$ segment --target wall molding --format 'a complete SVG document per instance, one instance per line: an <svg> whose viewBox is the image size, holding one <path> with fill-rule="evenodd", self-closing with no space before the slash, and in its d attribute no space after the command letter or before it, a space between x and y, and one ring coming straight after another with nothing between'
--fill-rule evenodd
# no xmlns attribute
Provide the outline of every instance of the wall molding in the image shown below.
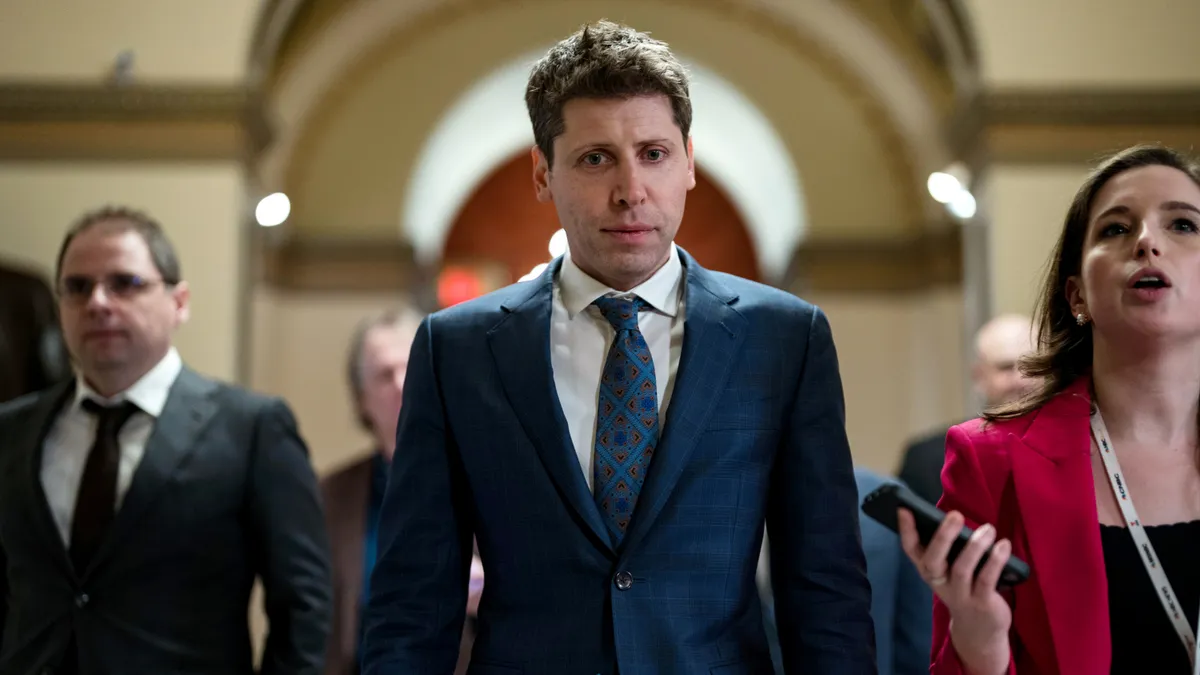
<svg viewBox="0 0 1200 675"><path fill-rule="evenodd" d="M948 132L960 155L977 166L988 162L1010 164L1066 164L1091 163L1112 152L1137 143L1159 143L1194 152L1200 147L1200 88L1140 89L1067 88L1063 89L1011 89L986 92L966 105L951 122Z"/></svg>
<svg viewBox="0 0 1200 675"><path fill-rule="evenodd" d="M121 86L98 84L0 82L0 160L223 160L246 161L261 152L270 142L271 134L261 97L238 86L176 85L153 84Z"/></svg>
<svg viewBox="0 0 1200 675"><path fill-rule="evenodd" d="M809 292L908 293L962 284L963 276L961 227L953 226L929 231L918 236L904 239L870 240L806 241L795 251L785 288L802 295Z"/></svg>
<svg viewBox="0 0 1200 675"><path fill-rule="evenodd" d="M256 238L254 255L258 260L257 269L260 283L272 288L294 291L320 292L411 291L422 286L426 276L415 261L413 249L408 243L398 240L342 240L294 239L278 243L266 241L269 237L261 234Z"/></svg>
<svg viewBox="0 0 1200 675"><path fill-rule="evenodd" d="M1001 90L993 91L986 96L986 112L988 124L1009 125L1034 124L1052 124L1077 127L1096 125L1200 125L1200 88L1188 89L1133 89Z"/></svg>

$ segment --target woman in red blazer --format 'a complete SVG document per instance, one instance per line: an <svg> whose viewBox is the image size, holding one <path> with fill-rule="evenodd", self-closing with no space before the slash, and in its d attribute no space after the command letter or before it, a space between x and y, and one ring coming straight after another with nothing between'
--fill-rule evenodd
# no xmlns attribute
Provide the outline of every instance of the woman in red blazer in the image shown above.
<svg viewBox="0 0 1200 675"><path fill-rule="evenodd" d="M1200 600L1200 272L1200 168L1169 149L1138 146L1105 161L1082 186L1071 205L1039 303L1039 352L1022 366L1042 384L1029 398L948 431L941 508L950 515L926 548L920 545L909 513L900 513L903 546L935 593L932 674L1028 674L1191 673ZM1000 569L1011 554L1031 564L1031 579L1010 591L995 590ZM977 530L952 567L946 563L949 546L964 522ZM978 576L972 574L988 548L993 552Z"/></svg>

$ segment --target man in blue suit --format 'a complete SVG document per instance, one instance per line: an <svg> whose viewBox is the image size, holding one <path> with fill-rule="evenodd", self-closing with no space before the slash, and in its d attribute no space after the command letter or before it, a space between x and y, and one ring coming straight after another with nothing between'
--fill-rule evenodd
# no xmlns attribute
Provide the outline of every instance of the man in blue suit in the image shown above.
<svg viewBox="0 0 1200 675"><path fill-rule="evenodd" d="M364 668L367 675L448 674L454 669L463 622L474 535L486 574L470 671L471 675L759 675L773 672L754 578L765 520L773 540L775 595L785 663L793 673L875 674L874 638L837 359L828 322L820 310L784 292L706 269L673 243L688 191L695 185L687 76L664 44L624 26L600 21L559 42L533 69L526 94L536 145L533 153L535 194L555 206L570 249L539 277L434 314L423 322L412 349L390 481L385 498L368 610Z"/></svg>
<svg viewBox="0 0 1200 675"><path fill-rule="evenodd" d="M872 615L876 632L876 649L879 675L911 675L928 674L932 642L932 592L903 551L897 534L864 514L860 514L862 538L872 592ZM860 500L890 480L865 468L857 467L854 472ZM777 670L782 669L780 648L769 594L764 597L765 620L773 657Z"/></svg>

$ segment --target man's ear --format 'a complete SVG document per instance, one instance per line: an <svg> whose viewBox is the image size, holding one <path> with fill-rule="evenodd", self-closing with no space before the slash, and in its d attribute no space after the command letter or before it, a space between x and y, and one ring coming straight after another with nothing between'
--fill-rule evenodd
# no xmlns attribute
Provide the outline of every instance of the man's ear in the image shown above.
<svg viewBox="0 0 1200 675"><path fill-rule="evenodd" d="M688 189L690 190L694 188L696 184L694 157L693 139L690 135L687 139L686 149L688 164L688 179L689 177Z"/></svg>
<svg viewBox="0 0 1200 675"><path fill-rule="evenodd" d="M171 291L176 306L175 310L177 325L181 325L187 322L190 317L190 288L186 281L179 281Z"/></svg>
<svg viewBox="0 0 1200 675"><path fill-rule="evenodd" d="M550 203L554 200L549 182L550 178L550 163L548 159L539 147L535 146L531 151L531 157L533 164L533 179L535 190L535 194L538 201L544 203Z"/></svg>

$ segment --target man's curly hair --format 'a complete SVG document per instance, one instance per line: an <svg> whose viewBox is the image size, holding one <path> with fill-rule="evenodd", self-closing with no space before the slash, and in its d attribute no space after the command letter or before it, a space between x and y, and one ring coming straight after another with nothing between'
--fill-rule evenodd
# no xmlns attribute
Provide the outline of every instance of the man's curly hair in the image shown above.
<svg viewBox="0 0 1200 675"><path fill-rule="evenodd" d="M650 38L647 34L607 20L602 20L583 27L551 48L533 68L527 86L525 98L537 146L553 166L553 141L564 132L563 107L566 102L578 98L623 98L642 95L664 94L671 101L676 123L686 141L690 131L692 112L687 73L664 42Z"/></svg>

